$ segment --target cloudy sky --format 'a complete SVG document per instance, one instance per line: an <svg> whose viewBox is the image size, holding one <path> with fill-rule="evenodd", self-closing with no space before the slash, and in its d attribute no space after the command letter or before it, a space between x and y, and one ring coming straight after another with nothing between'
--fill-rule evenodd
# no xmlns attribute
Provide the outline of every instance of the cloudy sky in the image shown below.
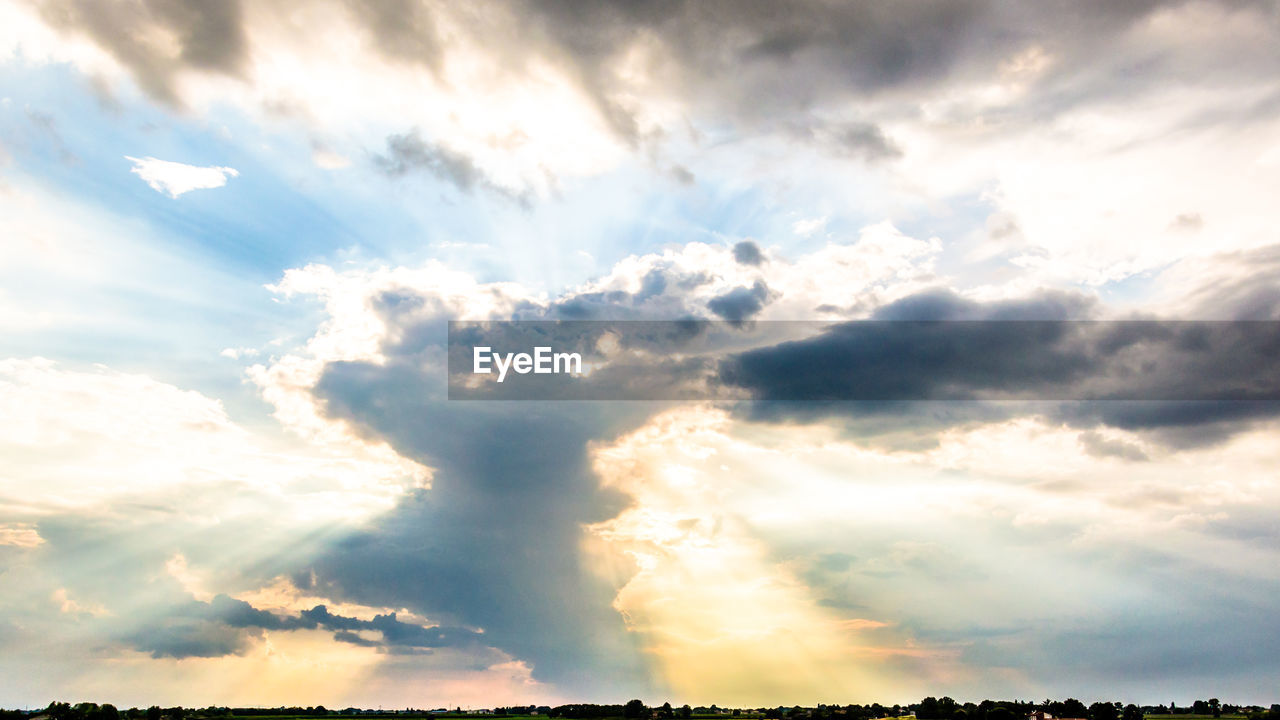
<svg viewBox="0 0 1280 720"><path fill-rule="evenodd" d="M1273 2L873 2L418 3L413 0L195 3L182 0L0 1L0 707L84 699L121 705L306 704L419 707L627 700L733 704L908 702L926 696L1273 702L1280 668L1280 407L1273 403L963 403L461 402L444 399L445 321L509 319L915 320L1280 320L1280 8ZM1221 356L1167 380L1190 387L1220 366L1274 383L1274 363ZM903 360L898 373L922 384L962 379L968 369ZM796 348L839 354L851 348L820 336L752 349L762 363ZM737 377L768 399L777 379L745 360ZM988 357L1019 360L1020 345L1004 341Z"/></svg>

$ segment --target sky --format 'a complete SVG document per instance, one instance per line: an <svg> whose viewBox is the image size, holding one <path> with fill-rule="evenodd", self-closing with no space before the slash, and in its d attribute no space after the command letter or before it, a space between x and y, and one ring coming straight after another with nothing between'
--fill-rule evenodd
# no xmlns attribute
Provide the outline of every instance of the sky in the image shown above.
<svg viewBox="0 0 1280 720"><path fill-rule="evenodd" d="M460 402L445 396L446 321L605 319L846 322L868 320L1280 320L1280 5L1246 0L1094 2L556 2L0 0L0 707L42 706L55 699L116 704L419 707L626 701L755 706L916 701L923 697L1273 703L1280 669L1280 402L775 403L763 401ZM738 377L760 397L823 377L781 377L759 369L797 349L838 360L850 347L821 335L758 341ZM1144 364L1130 376L1193 387L1217 374L1275 385L1274 364L1222 353L1168 378ZM968 380L972 366L903 359L897 372L928 388ZM1007 339L983 351L1035 374L1041 356ZM1115 369L1086 363L1085 380Z"/></svg>

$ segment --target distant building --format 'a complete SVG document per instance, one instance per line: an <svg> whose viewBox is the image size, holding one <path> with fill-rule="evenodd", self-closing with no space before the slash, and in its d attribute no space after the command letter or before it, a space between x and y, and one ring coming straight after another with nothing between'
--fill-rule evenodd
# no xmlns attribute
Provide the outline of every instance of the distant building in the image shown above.
<svg viewBox="0 0 1280 720"><path fill-rule="evenodd" d="M1046 711L1040 710L1029 714L1026 720L1055 720L1054 716Z"/></svg>

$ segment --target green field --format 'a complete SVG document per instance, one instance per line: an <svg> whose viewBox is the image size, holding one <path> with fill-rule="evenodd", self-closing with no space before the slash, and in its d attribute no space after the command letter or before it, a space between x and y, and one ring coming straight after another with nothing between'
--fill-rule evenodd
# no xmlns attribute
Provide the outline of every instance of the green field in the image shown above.
<svg viewBox="0 0 1280 720"><path fill-rule="evenodd" d="M393 710L380 714L375 713L360 715L332 715L324 716L330 720L350 719L357 720L364 718L375 719L414 720L434 720L467 718L477 720L554 720L547 716L474 714L465 712L396 714ZM317 720L322 716L310 715L237 715L228 717L225 720ZM1174 715L1166 714L1146 714L1143 720L1215 720L1213 716L1208 714L1179 714ZM724 715L706 715L694 714L691 720L754 720L760 717L758 713L744 711L737 719ZM1218 720L1247 720L1248 716L1241 714L1222 714ZM897 718L887 718L884 720L913 720L910 715ZM591 720L622 720L621 715L613 718L600 718Z"/></svg>
<svg viewBox="0 0 1280 720"><path fill-rule="evenodd" d="M1145 715L1145 720L1214 720L1214 716L1210 714L1179 714L1174 715L1168 714L1149 714ZM1244 720L1248 716L1241 714L1224 714L1220 715L1220 720Z"/></svg>

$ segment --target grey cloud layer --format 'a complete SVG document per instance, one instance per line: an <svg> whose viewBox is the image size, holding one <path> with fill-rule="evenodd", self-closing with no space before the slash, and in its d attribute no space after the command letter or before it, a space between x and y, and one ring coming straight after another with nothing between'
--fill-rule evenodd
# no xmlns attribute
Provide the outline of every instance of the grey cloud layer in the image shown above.
<svg viewBox="0 0 1280 720"><path fill-rule="evenodd" d="M687 118L703 118L740 136L766 132L817 146L827 153L873 162L895 159L902 149L872 118L850 116L850 101L886 99L897 117L918 115L920 101L950 81L992 78L1001 62L1033 45L1056 57L1051 69L1016 107L1005 107L983 124L1038 122L1067 108L1101 99L1130 98L1170 80L1211 84L1272 77L1280 68L1280 61L1259 43L1222 40L1207 49L1175 54L1126 46L1126 32L1161 10L1186 7L1186 0L1146 0L1118 3L1022 3L987 0L828 3L815 0L793 3L668 0L647 3L489 2L466 9L435 2L350 0L338 4L379 54L437 73L450 48L440 21L446 17L452 30L478 41L506 72L525 73L535 57L556 64L590 98L609 129L632 146L657 143L674 128L642 128L638 102L618 64L637 45L652 50L646 63L656 85L685 104ZM238 2L210 4L172 0L97 3L80 0L42 0L41 12L55 27L89 36L130 70L147 93L167 103L181 104L175 78L187 70L243 77L252 55L246 16ZM491 185L478 173L470 159L406 128L390 136L379 162L390 173L420 168L464 189ZM1253 25L1277 33L1275 9L1263 2L1220 0L1214 6L1255 15ZM161 52L147 39L159 32L173 35L181 46L176 58Z"/></svg>
<svg viewBox="0 0 1280 720"><path fill-rule="evenodd" d="M248 60L248 48L242 8L238 0L214 3L191 2L187 0L146 0L142 2L78 0L53 0L37 3L46 19L56 27L86 34L133 73L139 85L154 97L169 104L182 104L174 84L176 75L183 70L193 70L240 76ZM147 36L159 30L171 34L181 48L176 57L171 57Z"/></svg>

